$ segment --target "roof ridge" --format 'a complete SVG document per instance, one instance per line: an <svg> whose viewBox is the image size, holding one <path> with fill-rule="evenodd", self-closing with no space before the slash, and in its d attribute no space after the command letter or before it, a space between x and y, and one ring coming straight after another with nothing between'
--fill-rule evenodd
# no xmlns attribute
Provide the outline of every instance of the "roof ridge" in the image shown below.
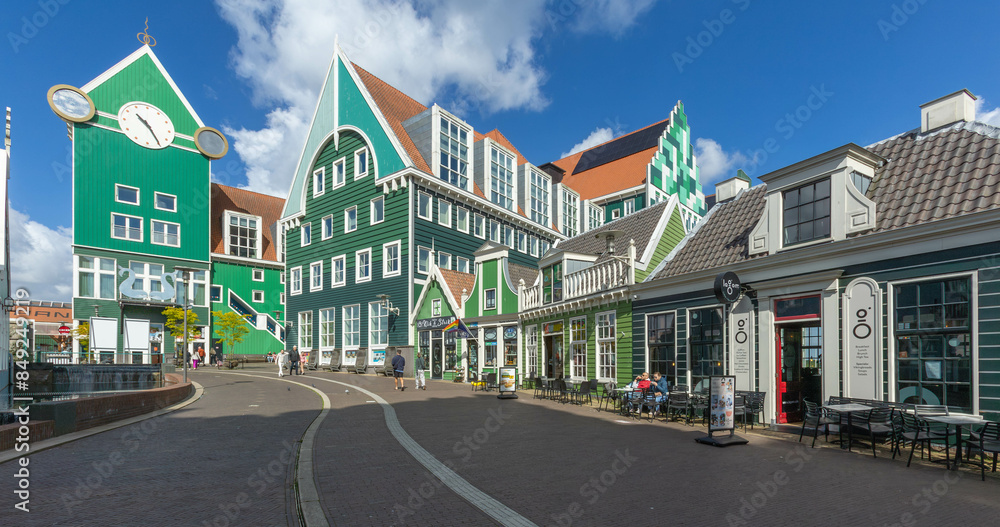
<svg viewBox="0 0 1000 527"><path fill-rule="evenodd" d="M669 121L669 117L661 120L619 136L613 138L609 140L572 154L563 157L549 162L554 163L568 159L574 156L580 155L594 149L624 138L639 132L643 131L660 124Z"/></svg>

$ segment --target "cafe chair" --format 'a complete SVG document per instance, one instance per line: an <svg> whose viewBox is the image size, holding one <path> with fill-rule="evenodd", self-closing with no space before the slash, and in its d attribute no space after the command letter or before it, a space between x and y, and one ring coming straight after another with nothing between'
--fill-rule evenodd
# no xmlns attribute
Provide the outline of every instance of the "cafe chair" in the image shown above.
<svg viewBox="0 0 1000 527"><path fill-rule="evenodd" d="M1000 452L1000 423L996 422L986 422L982 428L978 433L978 442L972 444L972 448L978 450L980 454L981 479L985 482L985 471L987 460L987 455L992 453L992 472L996 472L998 455Z"/></svg>
<svg viewBox="0 0 1000 527"><path fill-rule="evenodd" d="M675 391L668 394L666 405L666 417L669 422L671 416L683 416L687 420L689 413L688 407L689 403L689 395L684 391Z"/></svg>
<svg viewBox="0 0 1000 527"><path fill-rule="evenodd" d="M488 373L486 376L486 382L485 391L492 391L493 388L499 389L497 378L497 373Z"/></svg>
<svg viewBox="0 0 1000 527"><path fill-rule="evenodd" d="M879 440L890 442L892 450L895 451L897 447L896 442L896 429L892 417L893 409L888 407L877 407L870 411L865 421L865 425L862 429L862 433L866 433L870 441L874 457L877 457L875 445Z"/></svg>
<svg viewBox="0 0 1000 527"><path fill-rule="evenodd" d="M808 427L813 430L813 441L811 446L813 449L821 426L824 430L825 438L829 443L829 424L839 424L839 417L834 418L830 416L827 410L821 407L816 403L807 399L804 399L806 410L801 429L799 441L801 444L805 429Z"/></svg>
<svg viewBox="0 0 1000 527"><path fill-rule="evenodd" d="M598 410L600 410L603 404L605 410L610 406L612 410L616 408L619 401L618 392L614 391L617 389L617 384L613 382L610 382L604 385L603 393L601 392L597 392L598 402Z"/></svg>
<svg viewBox="0 0 1000 527"><path fill-rule="evenodd" d="M486 382L487 381L479 379L478 374L474 371L469 373L470 383L472 386L472 391L476 391L478 389L485 392Z"/></svg>
<svg viewBox="0 0 1000 527"><path fill-rule="evenodd" d="M912 461L914 451L917 443L921 444L922 458L925 446L926 446L927 457L928 461L932 461L932 447L935 442L943 444L946 457L946 461L950 466L949 434L941 435L932 429L924 419L905 412L901 413L903 428L900 436L902 441L909 441L911 445L911 451L908 459L907 466L909 467Z"/></svg>

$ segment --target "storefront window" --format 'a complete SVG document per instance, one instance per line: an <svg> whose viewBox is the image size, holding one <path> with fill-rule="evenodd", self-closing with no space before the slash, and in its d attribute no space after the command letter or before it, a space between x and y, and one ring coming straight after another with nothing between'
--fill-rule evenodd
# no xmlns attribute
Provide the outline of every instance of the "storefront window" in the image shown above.
<svg viewBox="0 0 1000 527"><path fill-rule="evenodd" d="M579 379L587 379L587 342L586 317L581 317L570 320L570 326L571 342L570 346L571 356L571 377Z"/></svg>
<svg viewBox="0 0 1000 527"><path fill-rule="evenodd" d="M725 375L725 368L722 306L690 311L690 362L692 374L692 389L696 392L707 389L710 375Z"/></svg>
<svg viewBox="0 0 1000 527"><path fill-rule="evenodd" d="M921 404L941 404L971 410L971 387L972 369L970 280L966 278L953 279L898 285L894 287L894 318L896 343L898 390L898 401Z"/></svg>
<svg viewBox="0 0 1000 527"><path fill-rule="evenodd" d="M504 366L517 366L517 330L516 326L505 326L503 329L504 353L505 355Z"/></svg>
<svg viewBox="0 0 1000 527"><path fill-rule="evenodd" d="M648 370L651 374L658 372L665 376L669 382L677 384L676 351L674 331L675 319L675 313L667 313L647 316L648 352Z"/></svg>
<svg viewBox="0 0 1000 527"><path fill-rule="evenodd" d="M497 348L498 344L497 337L497 328L493 327L484 329L485 361L484 367L493 367L497 366Z"/></svg>
<svg viewBox="0 0 1000 527"><path fill-rule="evenodd" d="M451 331L444 333L445 355L446 370L455 370L457 366L456 336L456 331Z"/></svg>

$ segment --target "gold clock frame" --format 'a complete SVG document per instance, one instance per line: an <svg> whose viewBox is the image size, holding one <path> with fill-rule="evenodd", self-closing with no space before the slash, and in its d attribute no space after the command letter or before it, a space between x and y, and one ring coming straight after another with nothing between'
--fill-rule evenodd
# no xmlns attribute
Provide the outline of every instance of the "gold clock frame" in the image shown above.
<svg viewBox="0 0 1000 527"><path fill-rule="evenodd" d="M211 159L219 159L223 157L228 153L229 145L228 140L224 134L215 128L207 126L204 126L197 129L193 135L194 142L197 148L202 154ZM209 131L217 134L223 140L225 147L221 153L217 154L210 153L203 148L199 139L200 135L204 132L209 132Z"/></svg>
<svg viewBox="0 0 1000 527"><path fill-rule="evenodd" d="M47 101L50 107L57 116L66 121L71 122L80 123L88 121L92 119L96 112L96 108L95 104L88 94L77 87L65 84L56 84L49 89L47 93ZM85 117L77 117L66 114L59 109L55 104L53 100L54 92L65 89L78 93L83 96L89 104L90 109L88 113Z"/></svg>

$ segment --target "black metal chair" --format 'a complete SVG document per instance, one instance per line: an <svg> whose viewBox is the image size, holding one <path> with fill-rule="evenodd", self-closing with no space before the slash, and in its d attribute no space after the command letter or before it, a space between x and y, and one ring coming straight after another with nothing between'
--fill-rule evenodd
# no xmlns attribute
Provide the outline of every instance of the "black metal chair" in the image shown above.
<svg viewBox="0 0 1000 527"><path fill-rule="evenodd" d="M479 379L477 372L473 371L469 371L469 378L472 390L473 391L482 390L480 391L485 391L486 381Z"/></svg>
<svg viewBox="0 0 1000 527"><path fill-rule="evenodd" d="M690 422L693 422L696 417L700 416L703 424L707 423L708 411L710 405L709 396L705 394L693 394L690 399L689 407L690 411Z"/></svg>
<svg viewBox="0 0 1000 527"><path fill-rule="evenodd" d="M840 424L839 416L835 418L831 417L826 409L824 409L814 402L804 398L806 411L801 428L799 442L801 442L804 435L804 431L808 426L814 430L812 446L813 449L821 426L824 430L826 440L829 441L829 424Z"/></svg>
<svg viewBox="0 0 1000 527"><path fill-rule="evenodd" d="M600 410L603 403L605 411L609 405L613 409L615 409L619 401L619 393L615 391L617 388L617 384L613 382L610 382L604 385L603 393L598 392L598 410Z"/></svg>
<svg viewBox="0 0 1000 527"><path fill-rule="evenodd" d="M581 384L578 390L572 392L576 403L582 405L585 397L589 404L591 401L591 384L589 381Z"/></svg>
<svg viewBox="0 0 1000 527"><path fill-rule="evenodd" d="M689 413L689 394L685 391L674 391L667 395L666 410L666 417L669 422L671 416L684 416L685 420L687 420Z"/></svg>
<svg viewBox="0 0 1000 527"><path fill-rule="evenodd" d="M755 391L750 393L749 397L746 402L746 416L750 422L751 429L753 429L758 416L764 411L764 405L766 396L766 392Z"/></svg>
<svg viewBox="0 0 1000 527"><path fill-rule="evenodd" d="M486 382L485 391L492 391L494 388L499 389L497 379L497 373L487 373L486 378Z"/></svg>
<svg viewBox="0 0 1000 527"><path fill-rule="evenodd" d="M946 462L950 465L950 452L948 448L948 435L942 436L932 432L931 428L926 421L917 416L906 413L901 413L903 428L900 435L902 441L909 441L911 444L911 451L908 459L907 466L909 467L912 461L914 451L917 443L921 443L922 455L923 455L925 444L927 451L927 459L932 462L932 446L934 442L943 443L946 456Z"/></svg>
<svg viewBox="0 0 1000 527"><path fill-rule="evenodd" d="M893 452L897 449L896 440L897 436L895 426L892 417L894 410L886 406L880 406L872 409L863 419L861 423L855 423L856 427L866 434L871 442L873 456L877 457L875 445L880 439L890 441Z"/></svg>
<svg viewBox="0 0 1000 527"><path fill-rule="evenodd" d="M977 432L978 442L972 444L971 448L978 450L980 454L981 479L985 482L985 471L987 460L986 456L992 453L992 472L996 472L998 455L1000 452L1000 423L996 422L986 422L982 428Z"/></svg>

